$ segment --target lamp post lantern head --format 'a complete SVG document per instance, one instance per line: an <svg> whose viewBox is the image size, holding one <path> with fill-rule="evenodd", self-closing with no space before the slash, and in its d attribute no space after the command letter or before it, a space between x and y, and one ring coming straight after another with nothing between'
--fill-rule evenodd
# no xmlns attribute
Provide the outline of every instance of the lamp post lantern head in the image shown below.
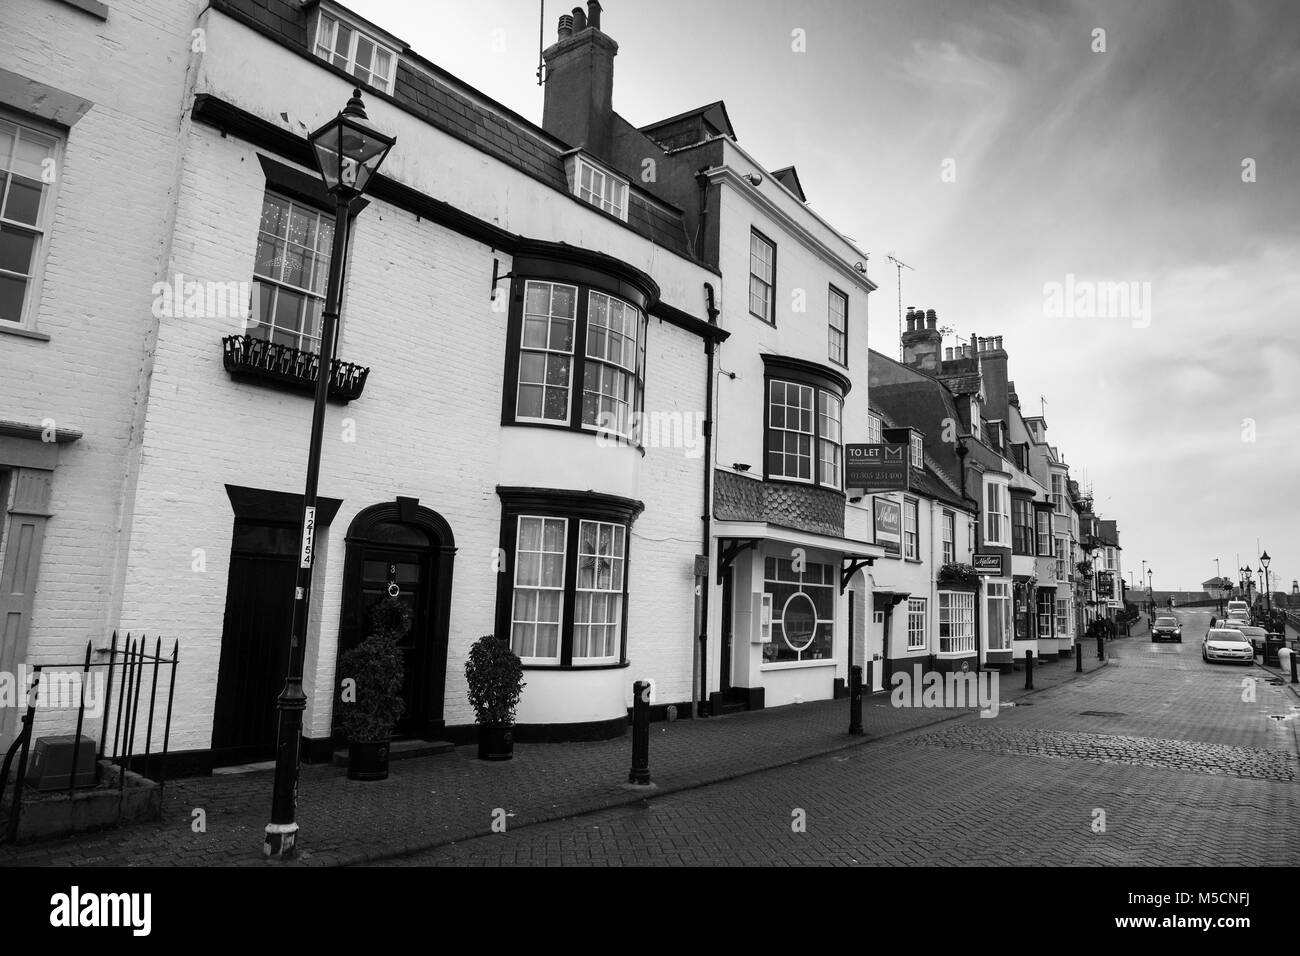
<svg viewBox="0 0 1300 956"><path fill-rule="evenodd" d="M1271 559L1266 550L1261 554L1260 561L1263 568L1267 569L1271 560Z"/></svg>
<svg viewBox="0 0 1300 956"><path fill-rule="evenodd" d="M395 138L384 135L371 126L362 103L360 89L354 89L353 96L340 113L309 136L319 170L327 191L339 198L352 198L364 192L371 178L385 158L395 142Z"/></svg>

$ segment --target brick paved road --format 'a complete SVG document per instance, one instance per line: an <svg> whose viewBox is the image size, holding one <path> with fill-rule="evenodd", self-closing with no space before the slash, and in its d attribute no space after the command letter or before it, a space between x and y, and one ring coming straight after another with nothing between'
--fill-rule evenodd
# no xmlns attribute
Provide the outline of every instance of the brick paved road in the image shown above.
<svg viewBox="0 0 1300 956"><path fill-rule="evenodd" d="M721 784L643 801L639 804L470 840L393 862L409 865L573 865L854 864L899 865L1297 865L1300 858L1300 790L1297 778L1297 695L1260 668L1205 665L1199 658L1204 624L1191 614L1184 645L1154 645L1139 635L1111 644L1112 665L1085 679L1043 692L990 720L970 717ZM794 832L793 823L802 810L806 832Z"/></svg>
<svg viewBox="0 0 1300 956"><path fill-rule="evenodd" d="M299 790L300 865L335 865L419 850L491 833L493 811L501 807L511 828L640 801L644 792L625 787L630 760L630 738L595 743L516 746L516 759L502 764L477 761L472 746L439 756L393 762L389 780L377 783L348 782L342 769L330 766L304 767ZM894 709L881 695L864 701L865 738L847 736L847 701L821 702L712 719L652 724L652 772L658 794L678 791L864 744L893 734L958 717L959 711ZM265 771L237 775L169 781L164 817L157 823L17 847L0 847L0 863L39 866L118 865L286 865L264 862L259 854L270 801L272 773ZM1035 685L1042 690L1074 679L1073 663L1060 661L1036 668ZM1000 697L1008 702L1024 697L1022 673L1003 680ZM190 825L197 807L206 813L206 831L196 833ZM1085 656L1087 671L1098 670L1093 647Z"/></svg>

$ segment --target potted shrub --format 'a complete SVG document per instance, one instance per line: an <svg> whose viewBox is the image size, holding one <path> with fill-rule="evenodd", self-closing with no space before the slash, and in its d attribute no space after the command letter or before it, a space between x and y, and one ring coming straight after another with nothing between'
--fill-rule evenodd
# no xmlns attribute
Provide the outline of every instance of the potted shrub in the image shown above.
<svg viewBox="0 0 1300 956"><path fill-rule="evenodd" d="M524 686L522 664L506 642L490 633L478 639L471 647L465 668L469 700L475 712L478 729L479 758L486 760L509 760L513 754L513 728L516 708Z"/></svg>
<svg viewBox="0 0 1300 956"><path fill-rule="evenodd" d="M344 685L341 697L342 725L349 742L348 778L355 780L384 780L388 774L389 744L395 724L405 707L402 695L404 679L401 650L398 645L411 626L410 611L395 597L386 597L372 610L372 633L360 643L343 654L340 661L340 680L353 682L350 686Z"/></svg>
<svg viewBox="0 0 1300 956"><path fill-rule="evenodd" d="M951 587L956 586L964 588L974 589L978 583L978 574L972 565L958 562L950 562L942 565L939 570L938 577L939 584Z"/></svg>

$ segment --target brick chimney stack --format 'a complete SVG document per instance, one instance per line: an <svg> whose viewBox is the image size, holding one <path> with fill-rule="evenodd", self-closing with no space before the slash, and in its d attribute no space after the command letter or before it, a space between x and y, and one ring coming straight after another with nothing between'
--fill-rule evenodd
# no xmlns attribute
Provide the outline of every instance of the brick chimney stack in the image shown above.
<svg viewBox="0 0 1300 956"><path fill-rule="evenodd" d="M942 335L937 329L937 315L935 310L919 310L909 306L907 314L907 327L901 339L903 350L903 361L906 365L926 371L938 372L941 350Z"/></svg>
<svg viewBox="0 0 1300 956"><path fill-rule="evenodd" d="M560 17L556 42L542 52L546 69L542 128L572 147L580 147L606 162L612 161L613 119L612 96L613 60L618 51L618 44L601 30L601 5L599 0L588 0L586 13L580 6Z"/></svg>
<svg viewBox="0 0 1300 956"><path fill-rule="evenodd" d="M985 416L991 419L1009 420L1009 411L1010 399L1013 388L1008 385L1008 354L1002 346L1002 335L992 337L979 339L978 344L978 351L983 377L985 397Z"/></svg>

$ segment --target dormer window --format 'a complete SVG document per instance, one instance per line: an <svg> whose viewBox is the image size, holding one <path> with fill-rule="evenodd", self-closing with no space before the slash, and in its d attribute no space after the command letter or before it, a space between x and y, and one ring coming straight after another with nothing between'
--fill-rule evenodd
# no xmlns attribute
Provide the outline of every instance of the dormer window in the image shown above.
<svg viewBox="0 0 1300 956"><path fill-rule="evenodd" d="M628 183L582 156L574 156L570 165L570 182L575 194L580 199L626 222L628 217Z"/></svg>
<svg viewBox="0 0 1300 956"><path fill-rule="evenodd" d="M362 82L386 93L392 94L397 53L352 24L322 10L317 23L315 51L317 56L344 70Z"/></svg>
<svg viewBox="0 0 1300 956"><path fill-rule="evenodd" d="M912 467L919 468L923 468L923 445L921 437L914 434L910 436L910 457Z"/></svg>

